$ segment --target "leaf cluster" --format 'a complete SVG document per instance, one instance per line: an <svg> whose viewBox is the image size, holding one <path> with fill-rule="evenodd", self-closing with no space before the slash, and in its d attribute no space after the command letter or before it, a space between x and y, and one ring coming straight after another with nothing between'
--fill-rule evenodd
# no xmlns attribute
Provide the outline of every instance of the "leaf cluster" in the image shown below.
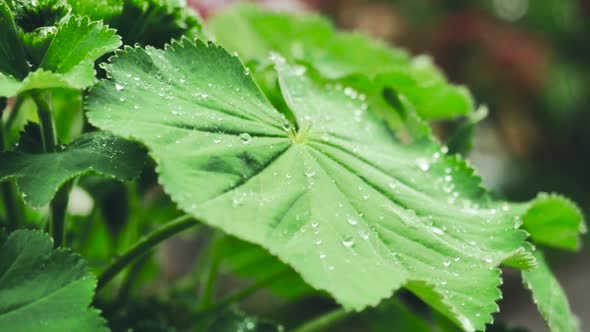
<svg viewBox="0 0 590 332"><path fill-rule="evenodd" d="M527 202L506 202L484 188L478 175L463 155L472 147L473 128L486 115L465 87L450 84L428 56L416 56L356 33L339 32L321 16L270 12L254 6L236 6L209 19L207 41L198 15L178 0L36 1L0 0L0 96L13 98L0 128L0 172L3 224L10 234L0 239L0 330L9 325L13 331L114 330L283 331L284 327L236 310L233 306L262 287L289 305L301 303L329 303L306 318L302 307L290 318L275 309L267 316L299 331L319 331L349 321L367 331L447 331L504 330L502 324L492 324L501 296L501 265L518 269L552 332L580 330L564 293L537 245L572 250L580 248L580 234L587 230L577 205L558 194L541 194ZM156 261L155 245L197 224L197 264L178 285L155 291L166 263ZM216 280L230 276L251 282L225 299L216 296ZM430 123L443 120L458 123L446 145L433 135ZM89 305L93 299L106 321ZM75 206L88 205L86 211L76 211Z"/></svg>

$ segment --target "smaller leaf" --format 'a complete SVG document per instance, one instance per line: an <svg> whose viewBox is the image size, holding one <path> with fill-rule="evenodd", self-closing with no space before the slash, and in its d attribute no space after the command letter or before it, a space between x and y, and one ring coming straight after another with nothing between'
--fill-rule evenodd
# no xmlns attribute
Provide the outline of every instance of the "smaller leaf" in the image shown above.
<svg viewBox="0 0 590 332"><path fill-rule="evenodd" d="M54 38L48 47L38 70L27 75L23 80L17 79L22 76L14 76L7 72L0 72L0 96L13 96L32 89L66 88L83 89L95 83L94 61L104 54L112 51L121 45L120 37L115 34L115 30L107 28L99 22L92 22L87 17L81 18L73 16L67 22L59 26Z"/></svg>
<svg viewBox="0 0 590 332"><path fill-rule="evenodd" d="M78 137L68 148L63 151L52 153L36 154L17 152L9 152L0 154L0 181L12 178L17 179L18 186L26 202L33 206L40 206L49 202L60 187L67 181L76 176L90 172L127 181L131 180L137 176L143 167L145 156L144 150L136 144L114 136L105 132L95 132Z"/></svg>
<svg viewBox="0 0 590 332"><path fill-rule="evenodd" d="M550 269L543 255L539 250L534 253L536 258L538 267L532 270L522 272L522 276L525 287L532 292L533 300L536 304L539 311L547 322L549 327L552 332L571 332L580 331L579 322L577 318L571 311L566 294Z"/></svg>
<svg viewBox="0 0 590 332"><path fill-rule="evenodd" d="M261 247L251 243L246 242L230 236L225 236L216 244L215 253L220 256L223 261L229 265L229 271L239 276L251 278L258 280L272 279L272 281L268 286L269 290L277 295L289 298L296 298L317 292L303 281L300 276L287 265L283 263L277 258Z"/></svg>
<svg viewBox="0 0 590 332"><path fill-rule="evenodd" d="M201 32L202 28L199 16L190 8L186 6L186 1L178 0L117 0L101 1L98 5L93 2L77 1L71 1L73 12L79 15L86 15L95 20L103 20L111 27L116 29L126 45L133 45L137 43L143 46L148 45L158 47L162 47L173 39L178 39L183 36L192 38Z"/></svg>
<svg viewBox="0 0 590 332"><path fill-rule="evenodd" d="M535 244L545 245L557 248L571 250L575 250L579 249L581 242L580 234L586 233L586 227L582 213L578 207L570 200L562 196L555 194L543 194L535 199L535 203L522 218L523 224L523 228L529 232L532 240Z"/></svg>
<svg viewBox="0 0 590 332"><path fill-rule="evenodd" d="M24 49L18 35L12 12L7 2L3 0L0 3L0 92L2 89L2 72L6 76L13 76L21 79L25 77L29 69L26 63L26 58Z"/></svg>
<svg viewBox="0 0 590 332"><path fill-rule="evenodd" d="M0 237L0 308L0 329L8 328L12 332L27 332L98 331L105 332L104 321L99 315L98 311L89 307L97 279L88 271L86 263L81 257L64 249L52 250L53 244L49 237L39 231L17 230L5 238Z"/></svg>
<svg viewBox="0 0 590 332"><path fill-rule="evenodd" d="M385 301L377 307L368 310L362 314L363 320L367 322L371 332L409 331L416 332L427 332L432 330L427 322L404 306L404 304L399 301L393 300Z"/></svg>
<svg viewBox="0 0 590 332"><path fill-rule="evenodd" d="M121 45L120 37L116 35L115 30L107 28L100 22L92 22L88 17L80 18L72 16L68 22L60 26L40 66L41 68L55 72L64 74L72 70L77 66L88 61L92 66L94 61L104 54L113 51Z"/></svg>

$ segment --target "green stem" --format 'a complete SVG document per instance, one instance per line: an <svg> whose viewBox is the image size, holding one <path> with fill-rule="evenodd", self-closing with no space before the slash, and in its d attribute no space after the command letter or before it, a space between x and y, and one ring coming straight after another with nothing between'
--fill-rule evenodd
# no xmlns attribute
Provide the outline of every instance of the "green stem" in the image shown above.
<svg viewBox="0 0 590 332"><path fill-rule="evenodd" d="M10 232L17 229L25 223L25 209L23 201L20 197L14 181L13 180L9 180L0 184L0 192L3 199L6 212L7 222L7 227ZM6 98L0 98L0 124L0 152L5 151L6 149L6 140L4 132L4 126L1 120L3 111L6 105Z"/></svg>
<svg viewBox="0 0 590 332"><path fill-rule="evenodd" d="M351 315L351 312L348 312L341 308L328 312L305 323L301 326L293 330L293 332L318 332L323 331L335 323Z"/></svg>
<svg viewBox="0 0 590 332"><path fill-rule="evenodd" d="M184 215L169 222L152 232L143 238L133 246L120 255L117 259L102 272L98 279L97 290L101 289L129 264L142 255L147 252L158 244L182 231L200 223L188 215Z"/></svg>
<svg viewBox="0 0 590 332"><path fill-rule="evenodd" d="M44 91L33 91L32 96L36 104L42 137L43 149L46 153L56 152L59 142L54 119L54 115L51 98L51 89ZM62 186L50 203L50 228L54 241L55 248L65 245L65 218L69 195L72 184L70 182Z"/></svg>
<svg viewBox="0 0 590 332"><path fill-rule="evenodd" d="M51 91L43 91L45 92L34 91L32 95L37 107L37 111L40 123L43 145L44 152L55 152L58 145L58 139L51 101Z"/></svg>
<svg viewBox="0 0 590 332"><path fill-rule="evenodd" d="M209 246L208 250L210 258L210 262L207 277L200 301L199 308L208 308L211 304L219 267L221 261L221 257L215 252L215 247L219 240L223 235L219 231L214 231L210 238Z"/></svg>
<svg viewBox="0 0 590 332"><path fill-rule="evenodd" d="M9 115L7 120L5 124L5 127L7 132L11 129L18 115L19 111L23 104L26 98L24 96L20 95L18 96L17 96L12 107Z"/></svg>
<svg viewBox="0 0 590 332"><path fill-rule="evenodd" d="M272 274L267 277L262 279L251 285L225 298L221 301L197 313L199 316L206 314L222 309L233 303L238 302L251 295L260 289L273 283L289 274L291 271L290 269L284 268Z"/></svg>
<svg viewBox="0 0 590 332"><path fill-rule="evenodd" d="M136 283L137 278L138 278L151 256L147 253L139 258L133 263L125 277L123 281L119 290L117 301L119 303L124 303L128 299L131 292Z"/></svg>
<svg viewBox="0 0 590 332"><path fill-rule="evenodd" d="M69 195L73 182L70 180L60 188L50 203L50 210L51 216L50 231L53 237L55 247L64 247L66 244L66 238L65 219L67 207L69 199Z"/></svg>

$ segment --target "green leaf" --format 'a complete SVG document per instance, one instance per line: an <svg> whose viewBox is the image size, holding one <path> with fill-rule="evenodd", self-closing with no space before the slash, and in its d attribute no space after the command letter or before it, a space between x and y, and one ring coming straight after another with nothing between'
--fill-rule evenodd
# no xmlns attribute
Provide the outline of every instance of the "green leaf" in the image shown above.
<svg viewBox="0 0 590 332"><path fill-rule="evenodd" d="M242 59L264 61L269 57L270 52L277 52L291 60L303 60L312 64L322 74L330 78L339 78L357 73L372 75L390 70L409 66L411 61L409 57L404 51L390 48L383 43L356 33L338 33L329 21L319 16L309 14L296 16L291 14L269 11L253 5L242 5L233 7L211 18L208 25L218 42L229 50L238 52Z"/></svg>
<svg viewBox="0 0 590 332"><path fill-rule="evenodd" d="M269 290L278 295L287 298L296 298L316 292L312 288L303 281L299 275L286 265L259 246L240 240L234 237L224 236L215 246L215 253L228 267L223 270L242 277L253 278L257 280L274 280L268 286ZM274 278L279 275L278 279Z"/></svg>
<svg viewBox="0 0 590 332"><path fill-rule="evenodd" d="M565 293L557 280L551 271L543 255L539 250L534 253L537 260L538 268L531 270L522 272L523 281L526 288L532 292L533 299L537 306L539 311L547 322L552 332L571 332L580 331L579 321L576 316L572 313Z"/></svg>
<svg viewBox="0 0 590 332"><path fill-rule="evenodd" d="M72 16L68 22L60 26L40 65L41 68L57 73L68 73L81 64L87 63L92 66L94 61L104 54L113 51L121 45L121 41L115 30L105 27L101 22L91 21L88 17L80 18Z"/></svg>
<svg viewBox="0 0 590 332"><path fill-rule="evenodd" d="M18 35L12 13L6 0L0 0L0 91L2 88L2 76L13 76L20 79L25 77L29 70L26 61L25 51Z"/></svg>
<svg viewBox="0 0 590 332"><path fill-rule="evenodd" d="M102 1L97 9L92 2L80 1L70 1L74 12L81 15L87 15L96 20L104 19L107 24L117 30L118 34L122 36L125 44L130 45L136 44L162 47L172 39L178 39L184 35L192 38L201 32L202 27L198 15L186 5L186 1L180 0L111 0Z"/></svg>
<svg viewBox="0 0 590 332"><path fill-rule="evenodd" d="M530 209L523 217L523 228L529 232L532 240L535 244L545 245L557 248L571 250L576 250L580 248L581 242L580 234L586 233L586 227L582 213L576 205L568 199L558 195L552 194L550 195L542 195L537 198L535 206Z"/></svg>
<svg viewBox="0 0 590 332"><path fill-rule="evenodd" d="M6 239L0 239L0 309L0 326L15 332L37 331L41 332L84 331L107 331L98 311L89 307L96 284L95 277L88 272L85 261L79 256L63 249L52 250L53 244L49 237L37 231L19 230L14 232Z"/></svg>
<svg viewBox="0 0 590 332"><path fill-rule="evenodd" d="M395 301L384 301L381 305L362 314L362 318L370 328L371 332L409 331L416 332L428 332L433 330L426 321L412 312L402 303L394 300Z"/></svg>
<svg viewBox="0 0 590 332"><path fill-rule="evenodd" d="M415 108L417 113L424 119L435 119L452 118L472 112L474 108L474 101L466 88L449 84L427 56L420 56L412 59L403 51L388 46L384 43L370 39L360 34L339 32L326 20L314 15L296 15L267 11L255 6L246 6L235 7L212 18L209 25L217 41L229 50L237 51L242 59L266 62L270 52L278 52L290 61L297 60L308 62L319 71L322 76L333 79L341 78L355 74L366 75L372 79L375 75L383 74L376 83L380 94L383 87L393 88L402 98L406 98Z"/></svg>
<svg viewBox="0 0 590 332"><path fill-rule="evenodd" d="M495 301L500 297L498 264L517 255L521 260L526 234L518 229L518 218L530 207L530 203L509 205L492 199L479 185L480 181L466 163L445 155L440 146L427 139L406 146L395 140L387 125L370 111L360 98L351 98L352 92L316 83L307 77L301 67L288 65L275 55L282 93L297 122L291 123L271 106L238 59L217 46L185 41L169 45L166 50L126 48L105 67L112 80L100 82L93 90L87 104L90 122L105 130L143 142L158 165L159 182L180 208L205 222L241 239L258 244L295 269L310 286L328 292L347 309L360 310L390 296L395 290L405 286L467 330L483 329L497 308Z"/></svg>
<svg viewBox="0 0 590 332"><path fill-rule="evenodd" d="M90 173L94 173L127 181L131 180L138 175L144 165L144 151L136 144L116 137L103 131L82 135L63 151L52 153L37 154L17 152L8 152L0 154L1 161L0 168L0 181L15 178L25 201L32 206L41 206L49 202L60 187L67 181L79 175Z"/></svg>
<svg viewBox="0 0 590 332"><path fill-rule="evenodd" d="M66 23L60 25L44 56L39 69L31 73L21 81L14 77L0 73L0 96L13 96L28 90L37 89L59 88L59 87L80 89L85 88L95 83L94 61L102 55L112 51L121 45L120 37L115 34L115 30L107 28L99 22L91 22L87 17L81 18L72 16Z"/></svg>
<svg viewBox="0 0 590 332"><path fill-rule="evenodd" d="M16 24L25 33L30 33L42 27L56 26L62 18L63 18L68 14L69 6L65 0L8 0L9 3L12 9Z"/></svg>

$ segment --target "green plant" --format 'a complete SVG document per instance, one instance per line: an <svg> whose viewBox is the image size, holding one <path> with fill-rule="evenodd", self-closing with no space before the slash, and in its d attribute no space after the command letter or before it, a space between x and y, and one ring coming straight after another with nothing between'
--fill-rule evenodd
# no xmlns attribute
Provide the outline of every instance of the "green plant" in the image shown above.
<svg viewBox="0 0 590 332"><path fill-rule="evenodd" d="M414 57L361 35L337 32L322 17L279 14L248 6L235 8L210 19L205 33L197 16L179 2L125 0L101 2L46 0L1 0L0 5L0 91L3 114L0 165L2 226L7 230L0 238L0 331L130 330L281 331L285 327L237 311L234 305L264 287L296 306L303 296L322 302L312 313L286 316L277 310L271 317L296 332L338 329L338 322L350 319L364 331L484 330L499 306L500 264L522 270L522 277L552 331L575 331L579 329L565 296L535 244L570 250L580 247L579 234L586 231L583 217L575 204L556 194L541 194L530 202L514 203L501 200L482 187L469 163L436 139L426 121L466 119L448 143L454 152L468 152L472 128L484 115L465 88L449 84L427 56ZM152 292L158 267L153 250L159 243L191 227L206 245L198 251L199 263L183 282ZM220 300L215 293L216 279L224 273L253 279L254 283ZM89 211L77 212L68 203L70 197L80 197L80 191L92 197ZM417 312L412 304L424 301L430 309Z"/></svg>

